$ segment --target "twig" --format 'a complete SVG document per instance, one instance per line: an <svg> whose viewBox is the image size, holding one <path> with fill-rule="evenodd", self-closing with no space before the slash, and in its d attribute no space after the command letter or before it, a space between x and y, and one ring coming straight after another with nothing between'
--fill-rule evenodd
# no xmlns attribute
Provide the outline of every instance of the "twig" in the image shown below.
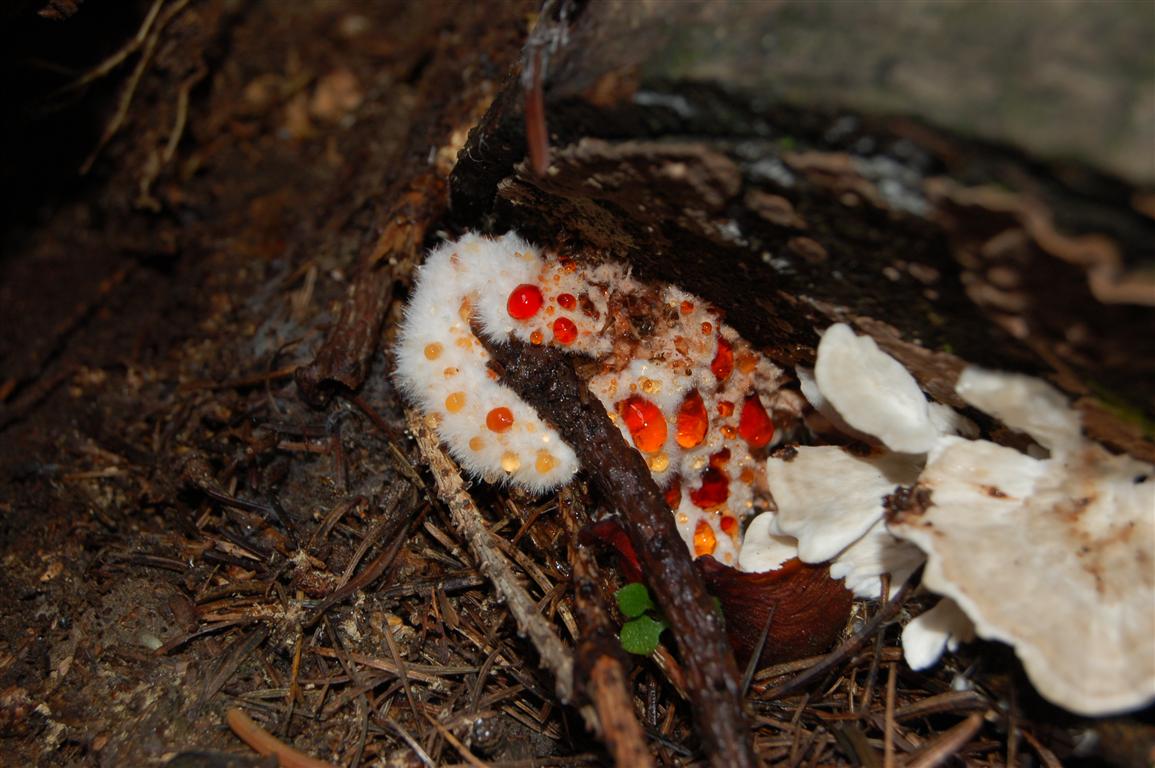
<svg viewBox="0 0 1155 768"><path fill-rule="evenodd" d="M507 604L521 632L529 638L540 655L542 662L553 674L556 694L561 702L567 704L573 702L573 658L553 629L536 610L535 602L519 583L508 560L494 542L481 514L466 490L457 466L440 446L430 424L413 411L407 411L408 425L417 442L420 451L433 473L439 496L449 509L452 520L478 562L479 570L490 579ZM589 715L586 723L592 728L596 723Z"/></svg>
<svg viewBox="0 0 1155 768"><path fill-rule="evenodd" d="M929 768L940 765L966 745L981 727L983 720L983 713L973 713L961 722L942 734L909 760L906 764L906 768Z"/></svg>
<svg viewBox="0 0 1155 768"><path fill-rule="evenodd" d="M721 619L679 534L673 516L640 454L626 443L618 427L612 423L601 404L585 389L564 352L552 348L531 346L512 340L507 344L494 344L477 334L488 349L503 382L537 410L572 447L599 493L622 511L623 522L659 605L673 630L686 671L687 687L698 732L712 765L740 768L756 765L747 718L742 708L741 677Z"/></svg>
<svg viewBox="0 0 1155 768"><path fill-rule="evenodd" d="M238 707L229 710L226 716L227 723L237 737L247 744L260 755L274 755L282 768L335 768L331 763L307 755L285 744L257 724Z"/></svg>

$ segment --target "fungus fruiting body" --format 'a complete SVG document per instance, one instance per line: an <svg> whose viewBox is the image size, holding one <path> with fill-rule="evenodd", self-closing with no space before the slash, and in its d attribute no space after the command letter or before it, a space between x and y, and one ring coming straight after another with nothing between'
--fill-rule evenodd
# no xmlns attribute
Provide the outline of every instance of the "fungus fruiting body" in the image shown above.
<svg viewBox="0 0 1155 768"><path fill-rule="evenodd" d="M397 347L397 378L404 390L421 408L460 463L473 474L495 481L507 480L539 493L564 484L578 469L576 457L554 430L487 370L488 354L474 335L474 326L496 343L512 337L531 344L548 344L596 360L597 368L587 384L635 448L641 452L658 485L665 490L682 537L695 555L712 555L725 564L736 562L742 522L755 511L765 476L765 454L779 436L773 414L783 411L782 372L749 346L708 303L673 286L642 283L620 264L581 265L545 254L511 233L495 240L471 234L433 250L419 272Z"/></svg>
<svg viewBox="0 0 1155 768"><path fill-rule="evenodd" d="M778 509L752 521L739 558L744 565L774 550L783 537L793 537L803 562L829 562L831 574L861 597L878 596L883 573L900 582L925 561L923 587L945 597L903 630L904 654L913 669L935 664L943 652L976 636L1012 644L1037 690L1051 701L1081 714L1100 715L1136 708L1155 700L1155 505L1155 466L1111 453L1082 437L1079 415L1056 389L1033 377L966 368L955 385L958 397L1035 441L1025 452L975 438L975 426L944 405L928 402L909 373L870 340L856 336L847 326L835 325L823 334L814 374L798 370L803 392L828 425L871 446L868 455L832 446L798 446L790 459L769 458L767 480Z"/></svg>

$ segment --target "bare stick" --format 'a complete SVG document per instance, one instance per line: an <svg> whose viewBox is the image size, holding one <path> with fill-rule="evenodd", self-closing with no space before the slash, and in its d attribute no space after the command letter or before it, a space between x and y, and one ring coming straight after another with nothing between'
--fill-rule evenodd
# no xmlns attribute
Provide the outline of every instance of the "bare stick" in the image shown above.
<svg viewBox="0 0 1155 768"><path fill-rule="evenodd" d="M540 655L542 662L554 675L556 695L563 704L573 703L573 658L551 626L539 613L535 602L518 581L508 560L494 542L482 516L465 488L456 464L442 449L431 425L414 411L407 411L408 426L433 474L438 494L449 509L451 517L458 531L466 540L482 572L492 583L507 604L521 632L529 638ZM582 712L592 730L597 725L590 712Z"/></svg>

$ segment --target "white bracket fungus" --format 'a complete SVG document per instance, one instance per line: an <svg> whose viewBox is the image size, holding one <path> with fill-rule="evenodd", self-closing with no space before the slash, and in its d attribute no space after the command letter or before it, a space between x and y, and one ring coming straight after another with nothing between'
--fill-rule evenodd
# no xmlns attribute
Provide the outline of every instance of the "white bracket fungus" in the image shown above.
<svg viewBox="0 0 1155 768"><path fill-rule="evenodd" d="M1050 700L1079 714L1102 715L1137 708L1155 700L1155 466L1113 454L1082 438L1079 417L1060 392L1036 378L967 368L955 388L964 401L1028 435L1050 454L1042 459L986 441L954 436L955 431L973 436L973 426L949 408L927 401L911 375L868 338L855 336L848 326L834 325L822 336L813 380L800 371L804 393L833 426L848 425L851 436L874 438L896 452L859 457L833 447L800 447L794 460L769 459L768 480L779 511L767 514L757 530L796 537L802 560L831 562L831 574L860 596L877 596L883 572L900 582L926 557L923 586L945 597L937 606L911 622L904 631L904 653L913 668L926 668L975 634L1012 645L1037 689ZM883 497L913 483L909 507L883 522Z"/></svg>
<svg viewBox="0 0 1155 768"><path fill-rule="evenodd" d="M836 324L827 329L820 341L814 375L819 390L844 421L856 430L874 436L893 451L917 454L928 451L940 433L932 421L927 400L911 374L896 360L880 350L874 340L868 336L857 336L846 324Z"/></svg>
<svg viewBox="0 0 1155 768"><path fill-rule="evenodd" d="M1042 382L1027 377L970 369L961 377L957 392L975 407L989 408L1010 427L1022 430L1051 452L1051 458L1038 459L990 442L945 438L931 451L913 497L927 499L890 522L891 532L918 545L929 557L922 583L930 589L953 599L972 621L979 636L1011 644L1039 693L1063 707L1085 715L1102 715L1137 708L1155 700L1155 467L1126 456L1116 456L1080 437L1078 417L1059 392Z"/></svg>

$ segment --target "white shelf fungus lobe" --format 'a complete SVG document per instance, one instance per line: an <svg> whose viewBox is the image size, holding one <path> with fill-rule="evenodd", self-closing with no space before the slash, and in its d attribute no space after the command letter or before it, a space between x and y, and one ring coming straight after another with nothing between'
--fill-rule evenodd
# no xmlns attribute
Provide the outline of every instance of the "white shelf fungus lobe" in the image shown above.
<svg viewBox="0 0 1155 768"><path fill-rule="evenodd" d="M899 582L926 556L923 586L947 597L905 629L904 650L911 667L924 668L974 634L1012 644L1038 690L1055 703L1081 714L1102 715L1137 708L1155 700L1155 466L1113 454L1082 438L1078 416L1058 391L1034 378L967 368L955 389L965 401L1030 436L1051 454L1043 460L987 441L965 439L949 433L970 426L945 408L914 396L906 379L875 345L853 340L847 326L834 326L824 335L811 388L816 408L835 409L831 423L844 422L899 451L926 445L924 455L854 457L835 448L800 448L793 462L770 459L770 486L780 510L755 521L759 530L795 536L804 560L833 554L830 570L860 596L879 589L877 575L888 571ZM916 473L915 507L885 524L881 497L911 483ZM852 380L897 383L901 396L884 406L885 391L853 398L846 390ZM839 477L849 478L842 493L836 480L821 477L817 470L824 458ZM861 413L865 402L890 416L882 421ZM836 377L822 376L833 359L839 362ZM898 468L898 474L883 474L882 460ZM866 535L846 544L873 519Z"/></svg>
<svg viewBox="0 0 1155 768"><path fill-rule="evenodd" d="M931 452L917 488L930 496L927 503L898 516L889 529L926 551L928 562L923 582L929 589L952 598L972 621L979 636L1012 644L1034 685L1047 699L1084 715L1103 715L1137 708L1155 700L1155 467L1126 456L1116 456L1079 436L1078 417L1059 393L1040 381L975 369L964 374L956 391L976 407L992 407L1009 427L1020 429L1052 452L1049 459L1037 459L991 442L944 438Z"/></svg>
<svg viewBox="0 0 1155 768"><path fill-rule="evenodd" d="M707 303L670 285L648 285L634 279L623 265L608 263L591 267L542 253L511 233L495 240L471 234L433 250L420 270L398 343L397 378L405 392L435 424L439 435L467 471L492 481L508 480L540 493L567 482L579 468L573 452L539 416L487 370L488 354L473 334L472 322L495 343L513 336L529 344L549 344L596 359L601 369L588 383L627 438L641 452L670 505L683 538L695 555L711 554L726 564L735 562L742 523L754 510L765 470L763 455L776 436L770 414L790 397L778 391L782 373L749 346ZM643 316L644 333L631 324Z"/></svg>

